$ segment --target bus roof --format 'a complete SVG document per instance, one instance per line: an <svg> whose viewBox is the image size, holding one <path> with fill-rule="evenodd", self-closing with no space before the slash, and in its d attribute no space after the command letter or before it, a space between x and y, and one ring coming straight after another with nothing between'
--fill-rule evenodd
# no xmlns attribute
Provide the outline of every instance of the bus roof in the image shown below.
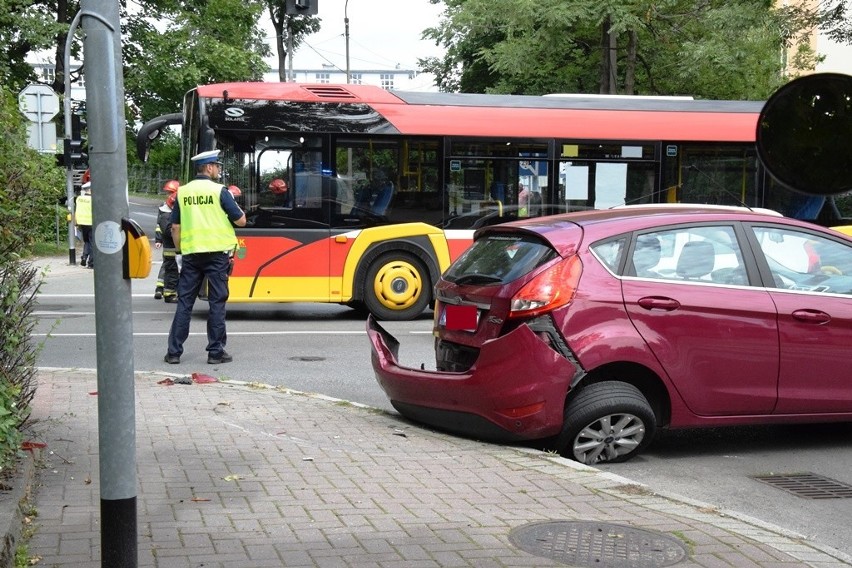
<svg viewBox="0 0 852 568"><path fill-rule="evenodd" d="M460 136L631 140L714 141L754 143L756 134L757 120L764 103L757 101L719 101L676 99L582 96L562 97L390 91L372 85L350 85L246 82L199 86L196 91L201 98L216 99L238 107L240 100L289 101L307 103L353 104L368 105L403 135L441 135Z"/></svg>

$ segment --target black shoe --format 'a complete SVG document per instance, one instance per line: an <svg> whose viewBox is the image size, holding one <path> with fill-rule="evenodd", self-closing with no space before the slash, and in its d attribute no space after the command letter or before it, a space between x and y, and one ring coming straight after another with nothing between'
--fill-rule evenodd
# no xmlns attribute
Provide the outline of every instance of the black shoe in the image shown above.
<svg viewBox="0 0 852 568"><path fill-rule="evenodd" d="M154 295L154 299L159 300L163 298L163 291L161 288L157 288L155 291Z"/></svg>
<svg viewBox="0 0 852 568"><path fill-rule="evenodd" d="M224 351L218 355L208 354L207 364L215 364L228 363L233 361L233 357L229 354Z"/></svg>
<svg viewBox="0 0 852 568"><path fill-rule="evenodd" d="M165 296L164 298L164 302L167 303L177 303L178 299L178 297L173 295L171 296Z"/></svg>
<svg viewBox="0 0 852 568"><path fill-rule="evenodd" d="M179 364L180 362L180 356L176 355L169 354L167 353L164 357L164 362L171 364Z"/></svg>

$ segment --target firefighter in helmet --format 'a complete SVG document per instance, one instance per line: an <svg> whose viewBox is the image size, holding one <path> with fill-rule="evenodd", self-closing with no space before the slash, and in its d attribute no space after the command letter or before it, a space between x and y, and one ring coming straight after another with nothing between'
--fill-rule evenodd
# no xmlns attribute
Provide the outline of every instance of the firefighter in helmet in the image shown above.
<svg viewBox="0 0 852 568"><path fill-rule="evenodd" d="M162 248L162 263L159 271L154 295L154 299L162 299L167 303L177 303L177 288L179 276L179 266L176 258L179 252L176 248L171 232L171 216L179 185L178 180L169 180L164 185L163 189L168 195L158 210L157 224L155 230L155 248Z"/></svg>

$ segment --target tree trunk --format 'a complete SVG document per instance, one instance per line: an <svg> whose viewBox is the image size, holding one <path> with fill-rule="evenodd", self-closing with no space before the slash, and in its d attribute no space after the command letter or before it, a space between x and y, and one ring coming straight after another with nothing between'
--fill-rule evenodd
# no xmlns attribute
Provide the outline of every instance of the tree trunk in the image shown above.
<svg viewBox="0 0 852 568"><path fill-rule="evenodd" d="M278 18L270 3L269 8L270 16L276 36L275 42L278 60L278 70L279 82L287 82L287 50L285 46L284 27L285 15L282 7Z"/></svg>
<svg viewBox="0 0 852 568"><path fill-rule="evenodd" d="M635 75L638 45L638 33L634 30L629 30L628 35L627 60L625 66L625 73L624 94L631 95L635 94Z"/></svg>
<svg viewBox="0 0 852 568"><path fill-rule="evenodd" d="M600 94L613 94L617 93L618 82L617 79L617 38L611 31L611 18L606 18L601 25L601 41L602 51L600 70Z"/></svg>
<svg viewBox="0 0 852 568"><path fill-rule="evenodd" d="M52 88L57 94L65 94L65 74L64 59L65 47L68 32L64 31L57 34L55 57L55 73ZM70 23L68 16L68 5L67 0L58 0L56 5L57 13L57 22L66 24Z"/></svg>

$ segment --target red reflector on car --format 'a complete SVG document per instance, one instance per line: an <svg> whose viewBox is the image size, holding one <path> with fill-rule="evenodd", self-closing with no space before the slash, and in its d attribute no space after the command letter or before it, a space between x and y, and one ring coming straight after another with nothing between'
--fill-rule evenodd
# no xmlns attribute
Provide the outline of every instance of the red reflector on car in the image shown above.
<svg viewBox="0 0 852 568"><path fill-rule="evenodd" d="M478 309L474 306L445 305L445 328L448 330L475 330L477 327Z"/></svg>
<svg viewBox="0 0 852 568"><path fill-rule="evenodd" d="M537 403L521 407L503 409L496 411L500 414L509 418L521 418L533 415L543 410L545 406L545 402L539 402Z"/></svg>

